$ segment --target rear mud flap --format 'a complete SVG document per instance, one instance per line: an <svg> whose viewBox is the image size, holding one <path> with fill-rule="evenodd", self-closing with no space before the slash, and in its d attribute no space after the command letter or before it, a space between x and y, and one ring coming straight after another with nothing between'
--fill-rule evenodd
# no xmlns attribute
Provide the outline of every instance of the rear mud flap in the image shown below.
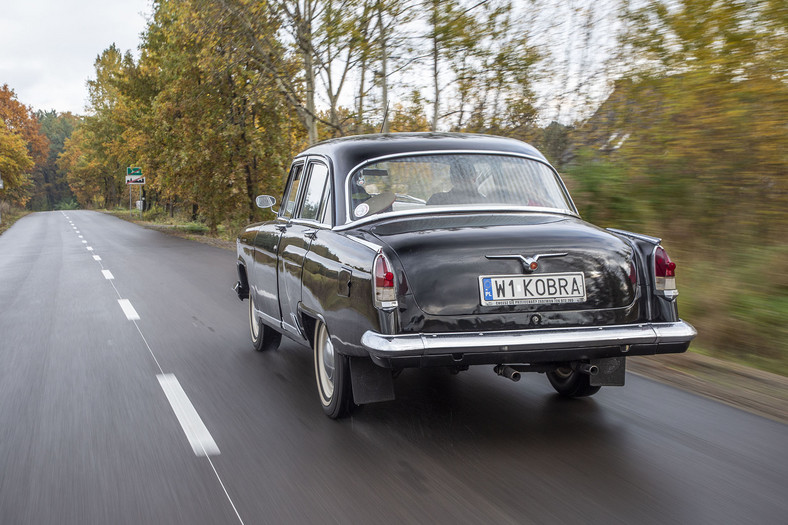
<svg viewBox="0 0 788 525"><path fill-rule="evenodd" d="M370 358L356 357L350 357L350 367L353 397L355 404L360 405L376 402L390 401L395 399L392 373L391 369L383 368L374 364Z"/></svg>
<svg viewBox="0 0 788 525"><path fill-rule="evenodd" d="M626 357L615 357L611 358L590 359L590 365L598 367L598 373L594 375L590 376L590 386L624 386L625 382L626 362Z"/></svg>

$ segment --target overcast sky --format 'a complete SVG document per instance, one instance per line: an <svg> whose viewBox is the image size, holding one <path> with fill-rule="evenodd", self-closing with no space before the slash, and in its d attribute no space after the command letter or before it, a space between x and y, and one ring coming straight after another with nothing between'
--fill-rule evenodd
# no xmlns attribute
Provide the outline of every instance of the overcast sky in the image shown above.
<svg viewBox="0 0 788 525"><path fill-rule="evenodd" d="M94 76L93 65L96 57L113 43L123 51L130 50L137 57L137 48L148 17L152 11L149 0L0 0L0 85L7 84L14 90L20 102L37 110L52 110L84 114L87 96L86 80Z"/></svg>
<svg viewBox="0 0 788 525"><path fill-rule="evenodd" d="M130 50L137 59L140 36L152 11L151 0L0 0L0 85L7 84L14 90L20 102L37 110L69 111L76 114L85 114L87 94L86 81L94 76L94 61L100 53L114 43L123 51ZM558 66L558 70L535 85L543 120L570 121L578 115L578 108L589 109L588 102L577 94L561 95L566 91L583 90L599 101L604 97L605 77L593 78L608 52L612 41L612 20L621 0L542 0L537 3L535 27L545 28L534 32L535 43L547 46L554 54L548 62ZM594 33L588 41L578 30L584 20L578 8L594 3ZM345 97L352 97L355 90L347 87Z"/></svg>

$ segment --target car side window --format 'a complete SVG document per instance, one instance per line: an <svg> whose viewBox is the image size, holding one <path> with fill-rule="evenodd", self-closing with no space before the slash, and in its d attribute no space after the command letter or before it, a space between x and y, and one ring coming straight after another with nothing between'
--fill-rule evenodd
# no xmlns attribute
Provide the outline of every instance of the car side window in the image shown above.
<svg viewBox="0 0 788 525"><path fill-rule="evenodd" d="M309 180L308 180L304 199L298 217L303 219L320 221L323 208L323 204L326 186L328 178L328 169L324 164L318 163L311 163L309 170Z"/></svg>
<svg viewBox="0 0 788 525"><path fill-rule="evenodd" d="M294 214L297 197L301 179L301 175L303 170L303 164L298 164L291 167L290 182L287 191L283 200L284 205L282 207L280 211L280 216L287 218L291 218Z"/></svg>
<svg viewBox="0 0 788 525"><path fill-rule="evenodd" d="M328 226L332 226L333 218L333 214L332 197L330 183L328 183L325 190L323 200L323 209L320 216L320 221Z"/></svg>

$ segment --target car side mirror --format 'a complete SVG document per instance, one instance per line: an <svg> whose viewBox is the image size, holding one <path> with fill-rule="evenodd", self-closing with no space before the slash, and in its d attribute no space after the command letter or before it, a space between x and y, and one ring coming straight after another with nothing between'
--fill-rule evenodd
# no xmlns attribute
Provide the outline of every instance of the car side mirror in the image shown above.
<svg viewBox="0 0 788 525"><path fill-rule="evenodd" d="M276 203L276 199L274 197L267 195L261 195L256 197L255 204L260 208L265 209L273 207Z"/></svg>

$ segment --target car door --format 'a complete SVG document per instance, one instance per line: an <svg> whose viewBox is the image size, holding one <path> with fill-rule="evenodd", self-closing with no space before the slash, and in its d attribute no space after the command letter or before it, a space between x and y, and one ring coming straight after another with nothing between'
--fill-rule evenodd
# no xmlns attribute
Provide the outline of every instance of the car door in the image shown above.
<svg viewBox="0 0 788 525"><path fill-rule="evenodd" d="M280 310L277 272L278 274L278 255L282 233L294 215L303 173L304 161L296 161L291 167L288 181L277 217L274 221L262 225L254 241L254 262L250 282L254 284L250 289L250 293L254 293L255 305L259 310L265 323L277 327L281 326L282 315Z"/></svg>
<svg viewBox="0 0 788 525"><path fill-rule="evenodd" d="M295 335L301 335L297 316L299 303L301 299L301 282L304 259L318 230L325 227L324 218L329 217L330 197L329 170L327 164L319 159L309 159L306 165L304 181L300 184L301 188L293 210L292 219L277 226L281 232L279 241L277 274L282 325L285 330Z"/></svg>

